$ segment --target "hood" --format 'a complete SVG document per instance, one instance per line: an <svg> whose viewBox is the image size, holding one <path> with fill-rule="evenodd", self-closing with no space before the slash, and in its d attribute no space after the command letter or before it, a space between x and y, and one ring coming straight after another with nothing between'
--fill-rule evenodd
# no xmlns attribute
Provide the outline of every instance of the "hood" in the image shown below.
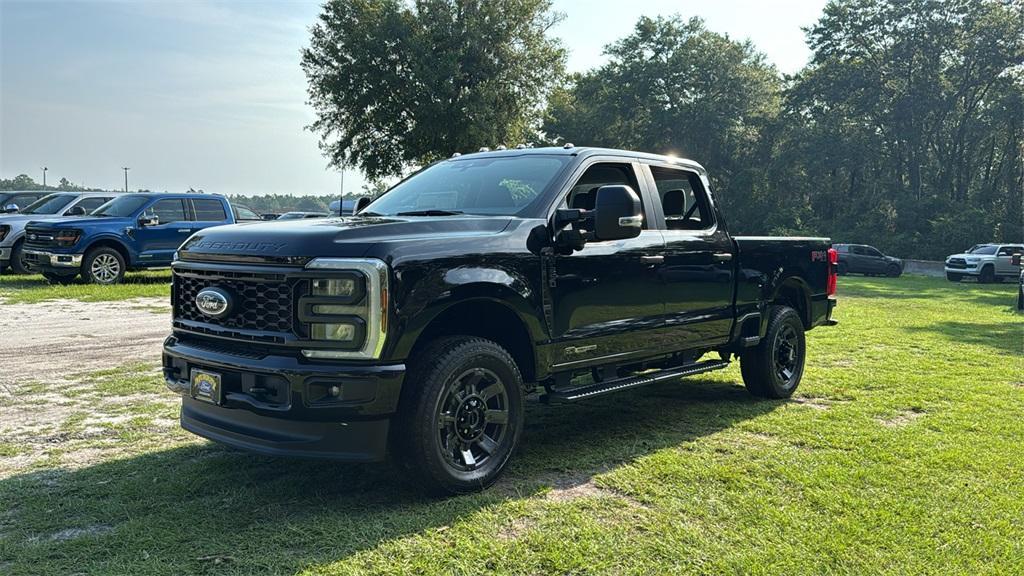
<svg viewBox="0 0 1024 576"><path fill-rule="evenodd" d="M182 259L202 260L207 259L295 263L319 256L360 257L372 246L392 242L421 242L445 239L482 237L497 234L504 230L512 219L508 217L468 216L444 217L337 217L326 219L304 219L245 223L209 228L196 233L178 251Z"/></svg>
<svg viewBox="0 0 1024 576"><path fill-rule="evenodd" d="M96 225L109 225L113 223L119 224L124 223L130 223L134 220L130 218L108 217L70 216L58 216L40 217L36 216L29 219L33 225L48 226L56 227L70 225L77 227Z"/></svg>
<svg viewBox="0 0 1024 576"><path fill-rule="evenodd" d="M964 259L971 258L979 258L984 257L984 255L965 253L960 253L956 254L953 254L946 257L946 261L952 258L960 258Z"/></svg>

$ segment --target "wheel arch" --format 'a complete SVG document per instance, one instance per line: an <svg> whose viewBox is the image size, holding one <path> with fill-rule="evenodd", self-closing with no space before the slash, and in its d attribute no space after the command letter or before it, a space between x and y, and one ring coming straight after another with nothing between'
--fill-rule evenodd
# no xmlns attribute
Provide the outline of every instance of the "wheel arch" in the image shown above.
<svg viewBox="0 0 1024 576"><path fill-rule="evenodd" d="M105 247L113 248L115 250L121 255L124 260L126 268L132 266L131 254L128 248L121 242L112 238L100 238L90 243L83 251L83 255L87 254L91 251L98 248ZM84 257L83 259L83 266L84 264Z"/></svg>
<svg viewBox="0 0 1024 576"><path fill-rule="evenodd" d="M811 289L804 279L797 276L790 276L784 280L776 287L769 301L769 305L785 305L795 309L807 331L811 328ZM764 328L767 328L767 314L765 314Z"/></svg>
<svg viewBox="0 0 1024 576"><path fill-rule="evenodd" d="M418 314L421 321L406 328L394 351L395 356L409 358L438 338L453 335L477 336L496 342L507 350L516 362L525 382L530 382L536 379L538 371L534 341L528 321L524 319L522 310L506 297L498 297L495 292L502 293L501 287L489 286L476 286L473 295L467 295L431 307L429 315Z"/></svg>

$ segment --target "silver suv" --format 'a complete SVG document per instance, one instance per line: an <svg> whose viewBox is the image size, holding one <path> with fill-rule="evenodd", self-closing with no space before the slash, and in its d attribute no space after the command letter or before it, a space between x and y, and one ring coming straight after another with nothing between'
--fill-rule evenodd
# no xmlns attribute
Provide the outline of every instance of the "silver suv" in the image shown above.
<svg viewBox="0 0 1024 576"><path fill-rule="evenodd" d="M945 271L948 281L958 282L967 277L974 277L981 283L988 283L1005 279L1017 278L1021 271L1020 265L1014 263L1014 255L1024 253L1024 245L1018 244L981 244L975 246L963 253L949 256L945 262Z"/></svg>
<svg viewBox="0 0 1024 576"><path fill-rule="evenodd" d="M116 196L115 192L58 192L42 197L17 213L0 216L0 273L10 266L15 273L23 274L29 272L22 258L22 248L25 226L31 220L35 220L44 215L53 216L67 216L86 215Z"/></svg>

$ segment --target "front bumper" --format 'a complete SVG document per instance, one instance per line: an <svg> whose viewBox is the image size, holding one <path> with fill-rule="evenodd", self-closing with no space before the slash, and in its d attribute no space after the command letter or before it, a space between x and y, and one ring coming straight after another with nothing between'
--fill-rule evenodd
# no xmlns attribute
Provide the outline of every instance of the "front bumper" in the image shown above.
<svg viewBox="0 0 1024 576"><path fill-rule="evenodd" d="M243 355L214 342L171 336L164 342L163 371L168 388L184 396L180 421L183 428L208 439L253 452L276 456L290 456L368 462L385 458L391 417L397 409L405 368L403 364L385 365L346 364L334 362L313 362L297 356L266 354L247 351ZM218 406L191 397L190 374L195 369L215 372L222 377L223 398Z"/></svg>
<svg viewBox="0 0 1024 576"><path fill-rule="evenodd" d="M949 274L950 273L964 275L979 275L979 269L977 265L973 264L968 264L966 267L962 268L946 266L944 268L945 273Z"/></svg>
<svg viewBox="0 0 1024 576"><path fill-rule="evenodd" d="M69 254L29 249L26 248L22 251L25 261L33 268L45 271L54 270L66 272L73 269L76 270L81 267L83 254Z"/></svg>

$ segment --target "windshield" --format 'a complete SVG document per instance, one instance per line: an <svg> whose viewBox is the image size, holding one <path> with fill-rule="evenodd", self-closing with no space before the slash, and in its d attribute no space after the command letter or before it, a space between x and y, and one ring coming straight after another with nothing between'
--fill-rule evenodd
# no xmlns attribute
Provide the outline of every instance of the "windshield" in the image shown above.
<svg viewBox="0 0 1024 576"><path fill-rule="evenodd" d="M991 245L984 246L979 246L971 249L968 253L972 254L983 255L994 255L996 252L997 246Z"/></svg>
<svg viewBox="0 0 1024 576"><path fill-rule="evenodd" d="M369 205L362 213L382 215L446 215L456 213L498 215L515 215L539 198L560 171L571 159L567 156L529 154L511 157L487 157L447 160L431 166L400 183Z"/></svg>
<svg viewBox="0 0 1024 576"><path fill-rule="evenodd" d="M73 194L52 194L42 198L31 204L21 212L25 214L56 214L73 201L77 196Z"/></svg>
<svg viewBox="0 0 1024 576"><path fill-rule="evenodd" d="M140 195L128 195L116 198L104 204L95 210L91 215L105 217L129 217L150 200L148 197Z"/></svg>

